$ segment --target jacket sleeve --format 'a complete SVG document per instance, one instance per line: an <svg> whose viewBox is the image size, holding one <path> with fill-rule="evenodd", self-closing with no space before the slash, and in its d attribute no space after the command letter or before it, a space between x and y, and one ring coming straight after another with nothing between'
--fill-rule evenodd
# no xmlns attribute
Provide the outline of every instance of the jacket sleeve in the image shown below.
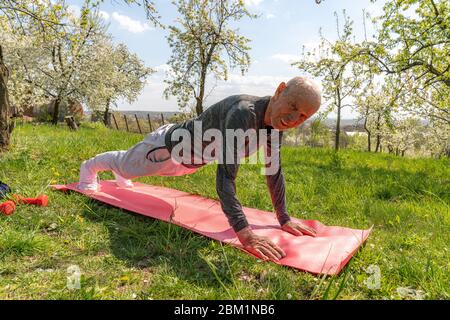
<svg viewBox="0 0 450 320"><path fill-rule="evenodd" d="M265 146L265 153L266 181L274 208L280 225L284 224L290 220L286 207L285 185L285 181L281 165L281 154L280 150L282 137L282 132L272 130L272 133L267 138L267 142Z"/></svg>
<svg viewBox="0 0 450 320"><path fill-rule="evenodd" d="M248 223L239 201L236 195L236 185L235 181L238 173L239 165L238 161L240 157L236 143L227 143L225 130L230 129L234 130L239 129L246 131L249 126L250 121L255 118L253 113L247 108L240 108L238 107L229 112L225 120L223 136L222 152L223 162L218 164L216 179L216 190L218 194L223 212L225 213L231 227L237 232L248 226ZM227 161L227 154L229 159L232 154L231 161Z"/></svg>

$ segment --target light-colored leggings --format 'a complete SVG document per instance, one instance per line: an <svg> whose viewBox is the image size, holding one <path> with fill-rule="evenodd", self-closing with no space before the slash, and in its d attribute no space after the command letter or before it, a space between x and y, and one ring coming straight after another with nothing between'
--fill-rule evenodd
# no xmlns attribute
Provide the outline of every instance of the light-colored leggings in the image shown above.
<svg viewBox="0 0 450 320"><path fill-rule="evenodd" d="M99 154L92 158L83 162L82 166L91 174L96 174L97 172L110 170L127 179L130 179L142 176L178 176L188 174L195 172L199 168L188 168L174 161L171 157L169 152L165 146L165 135L167 131L173 124L167 124L157 129L153 132L147 135L144 140L138 143L126 151L112 151Z"/></svg>

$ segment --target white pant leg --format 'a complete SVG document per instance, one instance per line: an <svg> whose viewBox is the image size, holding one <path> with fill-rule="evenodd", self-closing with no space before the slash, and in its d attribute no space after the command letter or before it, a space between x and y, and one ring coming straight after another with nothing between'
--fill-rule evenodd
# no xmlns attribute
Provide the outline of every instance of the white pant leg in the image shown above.
<svg viewBox="0 0 450 320"><path fill-rule="evenodd" d="M164 138L165 134L172 124L168 124L159 128L152 133L146 136L144 140L135 145L126 151L113 151L102 153L82 163L85 170L80 170L85 173L80 175L80 182L91 183L93 179L96 179L96 174L101 171L112 171L126 179L131 179L143 176L176 176L188 174L195 172L198 168L188 168L172 160L167 149L158 147L164 146ZM156 148L157 150L149 152Z"/></svg>
<svg viewBox="0 0 450 320"><path fill-rule="evenodd" d="M80 170L80 183L91 183L96 180L96 176L98 172L110 170L126 179L131 179L143 176L178 176L188 174L195 172L198 168L188 168L172 160L167 149L158 149L150 153L156 146L148 144L144 142L141 142L126 151L113 151L100 154L82 163L83 170Z"/></svg>
<svg viewBox="0 0 450 320"><path fill-rule="evenodd" d="M126 151L111 151L109 152L101 153L88 160L84 161L81 165L80 172L80 183L89 184L96 182L97 178L97 173L103 171L112 171L120 174L118 170L118 163L120 163L118 160L122 158Z"/></svg>

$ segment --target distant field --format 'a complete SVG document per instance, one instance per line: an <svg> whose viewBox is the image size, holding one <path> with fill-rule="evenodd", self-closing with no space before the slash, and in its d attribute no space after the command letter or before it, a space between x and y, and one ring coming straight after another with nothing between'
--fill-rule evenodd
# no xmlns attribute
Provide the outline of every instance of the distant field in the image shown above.
<svg viewBox="0 0 450 320"><path fill-rule="evenodd" d="M158 112L160 111L127 111L121 110L123 111L117 111L117 112L131 116L137 115L138 118L146 119L149 114L151 119L160 119L162 114L166 119L180 114L180 112L170 112L164 111Z"/></svg>
<svg viewBox="0 0 450 320"><path fill-rule="evenodd" d="M317 219L328 225L338 225L357 228L367 228L374 224L374 230L366 244L339 276L323 278L270 263L263 263L235 249L210 240L173 225L127 213L94 201L75 193L66 194L50 190L48 184L72 182L78 180L78 168L82 161L98 153L110 150L126 149L141 139L140 135L106 129L100 125L84 124L78 132L71 132L66 128L27 124L19 127L14 131L11 151L0 156L0 179L12 186L15 192L29 196L45 192L51 199L47 208L20 206L13 216L0 216L0 299L295 299L450 299L450 211L450 160L410 159L387 155L342 150L337 155L333 150L298 147L283 147L282 158L287 186L288 211L294 216L307 219ZM148 177L137 179L141 182L165 186L217 199L215 188L215 166L210 164L193 175L181 177ZM272 209L264 178L260 176L258 167L246 165L241 167L237 183L238 196L243 205L266 210ZM67 269L76 265L82 274L81 287L78 291L67 288ZM375 278L367 270L380 270L380 287L367 286ZM112 178L111 173L101 173L102 178Z"/></svg>

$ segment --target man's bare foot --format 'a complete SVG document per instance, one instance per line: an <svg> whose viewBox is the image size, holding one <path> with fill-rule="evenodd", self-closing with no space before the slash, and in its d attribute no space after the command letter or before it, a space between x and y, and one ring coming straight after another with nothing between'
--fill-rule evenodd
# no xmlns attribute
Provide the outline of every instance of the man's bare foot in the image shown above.
<svg viewBox="0 0 450 320"><path fill-rule="evenodd" d="M83 162L80 167L80 177L79 182L77 188L82 191L92 192L96 192L99 191L99 186L98 181L97 174L92 172L86 168L85 162Z"/></svg>
<svg viewBox="0 0 450 320"><path fill-rule="evenodd" d="M122 188L133 188L134 186L133 182L131 180L127 179L126 179L120 175L115 172L113 172L113 173L115 177L117 186L118 186Z"/></svg>

